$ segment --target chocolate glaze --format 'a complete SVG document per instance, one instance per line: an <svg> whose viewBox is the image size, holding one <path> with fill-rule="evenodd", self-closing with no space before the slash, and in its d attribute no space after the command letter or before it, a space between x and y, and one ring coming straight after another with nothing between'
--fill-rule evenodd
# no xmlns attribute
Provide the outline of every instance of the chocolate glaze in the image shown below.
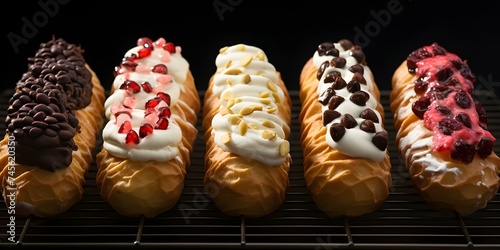
<svg viewBox="0 0 500 250"><path fill-rule="evenodd" d="M15 92L9 101L8 114L6 120L7 132L15 137L16 163L35 166L51 171L68 167L72 161L72 151L78 150L73 138L79 129L79 123L74 111L85 107L91 102L92 88L92 75L86 67L80 48L59 38L41 44L34 57L28 59L28 71L24 73L16 85Z"/></svg>

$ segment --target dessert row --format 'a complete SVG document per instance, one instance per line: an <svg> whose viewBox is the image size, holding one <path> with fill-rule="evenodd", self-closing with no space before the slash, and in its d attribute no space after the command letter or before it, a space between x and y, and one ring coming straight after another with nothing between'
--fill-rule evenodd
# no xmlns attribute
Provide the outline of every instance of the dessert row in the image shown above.
<svg viewBox="0 0 500 250"><path fill-rule="evenodd" d="M280 72L270 63L263 49L247 44L237 44L221 48L215 60L216 70L211 77L203 99L199 95L188 61L182 55L181 47L161 37L155 40L143 36L123 57L114 71L115 77L107 95L97 76L85 60L82 48L59 37L42 44L35 55L27 60L28 68L16 85L8 104L5 136L0 143L0 185L5 203L15 208L15 215L46 217L62 214L82 199L86 172L95 159L97 166L96 184L103 199L121 215L129 217L154 217L173 208L181 195L198 131L196 123L201 122L206 147L204 184L207 194L222 212L231 216L261 217L271 213L280 207L290 186L289 173L294 156L290 154L289 136L291 132L292 102ZM468 215L486 206L499 190L500 159L493 150L494 137L487 129L487 113L473 97L475 77L465 61L436 43L423 46L410 53L393 74L390 105L397 134L390 135L384 127L384 108L380 102L380 92L361 47L347 39L319 44L300 72L300 139L303 155L304 179L308 190L318 208L330 217L361 216L377 210L389 195L392 180L390 158L387 148L389 137L393 136L415 187L423 199L430 207L446 214ZM97 155L92 155L101 136L103 144Z"/></svg>

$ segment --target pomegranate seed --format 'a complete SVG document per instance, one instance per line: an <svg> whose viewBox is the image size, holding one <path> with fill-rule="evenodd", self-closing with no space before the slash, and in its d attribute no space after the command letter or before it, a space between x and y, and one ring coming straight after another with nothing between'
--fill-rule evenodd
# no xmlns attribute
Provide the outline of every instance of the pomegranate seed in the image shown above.
<svg viewBox="0 0 500 250"><path fill-rule="evenodd" d="M158 64L154 66L153 67L151 70L152 72L157 73L163 74L167 74L168 72L167 66L163 64Z"/></svg>
<svg viewBox="0 0 500 250"><path fill-rule="evenodd" d="M130 112L126 111L117 111L119 112L114 113L115 118L117 118L119 115L124 114L128 115L131 119L132 118L132 114L131 116Z"/></svg>
<svg viewBox="0 0 500 250"><path fill-rule="evenodd" d="M120 126L120 127L118 131L118 133L128 133L132 128L130 121L127 121L123 122Z"/></svg>
<svg viewBox="0 0 500 250"><path fill-rule="evenodd" d="M171 114L171 111L169 107L164 107L160 109L159 116L162 117L166 117L170 118Z"/></svg>
<svg viewBox="0 0 500 250"><path fill-rule="evenodd" d="M167 41L163 38L161 37L159 38L155 41L155 44L158 46L163 46L166 42Z"/></svg>
<svg viewBox="0 0 500 250"><path fill-rule="evenodd" d="M158 98L155 98L151 99L146 102L145 107L146 109L150 108L154 108L155 107L159 104L162 99L157 97Z"/></svg>
<svg viewBox="0 0 500 250"><path fill-rule="evenodd" d="M171 54L175 53L175 45L173 43L169 42L168 42L164 44L163 43L162 48L165 50L171 53Z"/></svg>
<svg viewBox="0 0 500 250"><path fill-rule="evenodd" d="M134 94L140 92L140 88L139 84L134 81L127 80L127 92L131 93L129 94Z"/></svg>
<svg viewBox="0 0 500 250"><path fill-rule="evenodd" d="M162 117L157 121L156 128L157 129L166 130L168 128L169 124L169 122L167 118L166 117Z"/></svg>
<svg viewBox="0 0 500 250"><path fill-rule="evenodd" d="M119 89L127 89L127 86L128 80L126 80L120 85Z"/></svg>
<svg viewBox="0 0 500 250"><path fill-rule="evenodd" d="M139 129L139 134L140 138L143 138L150 134L152 134L153 130L153 129L152 125L148 124L149 123L144 123L146 124L141 125Z"/></svg>
<svg viewBox="0 0 500 250"><path fill-rule="evenodd" d="M116 66L114 67L113 76L115 77L120 74L121 66Z"/></svg>
<svg viewBox="0 0 500 250"><path fill-rule="evenodd" d="M129 130L125 138L125 143L128 145L135 145L139 144L139 138L138 133L133 130Z"/></svg>
<svg viewBox="0 0 500 250"><path fill-rule="evenodd" d="M171 100L171 99L170 95L164 92L158 92L156 96L160 98L164 101L170 106Z"/></svg>
<svg viewBox="0 0 500 250"><path fill-rule="evenodd" d="M152 108L147 108L145 111L144 116L147 116L153 113L153 112L157 112L156 111L155 109L151 107Z"/></svg>
<svg viewBox="0 0 500 250"><path fill-rule="evenodd" d="M143 89L146 93L151 93L152 89L152 87L149 82L146 81L141 84L141 85Z"/></svg>
<svg viewBox="0 0 500 250"><path fill-rule="evenodd" d="M120 64L126 68L126 69L131 71L135 71L135 67L137 66L137 63L130 61L125 61Z"/></svg>
<svg viewBox="0 0 500 250"><path fill-rule="evenodd" d="M151 45L152 41L149 37L142 37L138 39L137 44L139 46L143 45L147 43L150 43Z"/></svg>
<svg viewBox="0 0 500 250"><path fill-rule="evenodd" d="M127 56L123 58L123 61L134 61L138 58L137 54L133 53L129 56Z"/></svg>
<svg viewBox="0 0 500 250"><path fill-rule="evenodd" d="M138 58L143 58L148 56L152 54L151 53L152 50L148 48L143 48L139 50L138 53Z"/></svg>

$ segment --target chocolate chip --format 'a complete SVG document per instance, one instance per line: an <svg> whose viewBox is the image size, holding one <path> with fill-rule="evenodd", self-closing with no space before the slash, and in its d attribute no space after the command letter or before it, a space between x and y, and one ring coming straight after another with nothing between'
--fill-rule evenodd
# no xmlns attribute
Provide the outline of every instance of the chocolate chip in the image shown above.
<svg viewBox="0 0 500 250"><path fill-rule="evenodd" d="M342 115L338 112L334 110L325 110L323 114L323 126L325 126L332 121L337 118L341 116Z"/></svg>
<svg viewBox="0 0 500 250"><path fill-rule="evenodd" d="M375 112L371 108L367 108L360 113L360 117L366 119L370 120L376 123L379 123L379 121L378 117Z"/></svg>
<svg viewBox="0 0 500 250"><path fill-rule="evenodd" d="M44 134L50 137L55 137L57 136L57 132L49 128L47 128L44 130Z"/></svg>
<svg viewBox="0 0 500 250"><path fill-rule="evenodd" d="M38 137L42 135L44 131L44 130L38 127L34 127L30 129L28 133L30 137Z"/></svg>
<svg viewBox="0 0 500 250"><path fill-rule="evenodd" d="M48 124L47 127L57 132L58 131L60 130L59 126L56 124Z"/></svg>
<svg viewBox="0 0 500 250"><path fill-rule="evenodd" d="M74 134L67 130L60 130L59 133L58 132L60 138L64 140L69 140L73 138L74 136Z"/></svg>
<svg viewBox="0 0 500 250"><path fill-rule="evenodd" d="M17 128L13 130L13 133L16 138L22 138L24 135L24 130L20 128Z"/></svg>
<svg viewBox="0 0 500 250"><path fill-rule="evenodd" d="M372 143L380 150L383 151L387 148L388 142L388 135L387 131L380 131L376 133L372 139Z"/></svg>
<svg viewBox="0 0 500 250"><path fill-rule="evenodd" d="M353 80L359 82L361 84L366 84L366 80L362 74L358 72L355 72L351 80Z"/></svg>
<svg viewBox="0 0 500 250"><path fill-rule="evenodd" d="M331 65L338 68L343 68L346 64L346 59L342 57L336 57L331 60Z"/></svg>
<svg viewBox="0 0 500 250"><path fill-rule="evenodd" d="M360 125L360 129L366 132L371 133L375 133L376 129L373 121L369 120L364 120Z"/></svg>
<svg viewBox="0 0 500 250"><path fill-rule="evenodd" d="M346 39L341 39L339 42L339 43L342 47L345 50L349 50L353 45L353 44L350 40Z"/></svg>
<svg viewBox="0 0 500 250"><path fill-rule="evenodd" d="M29 116L26 116L22 118L23 124L25 125L29 125L33 122L33 118Z"/></svg>
<svg viewBox="0 0 500 250"><path fill-rule="evenodd" d="M353 128L357 126L357 122L355 118L351 115L347 113L345 114L344 114L341 120L340 124L344 126L344 127L348 129Z"/></svg>
<svg viewBox="0 0 500 250"><path fill-rule="evenodd" d="M332 85L332 87L337 90L344 88L346 85L346 83L344 79L340 76L339 77L338 76L336 80Z"/></svg>
<svg viewBox="0 0 500 250"><path fill-rule="evenodd" d="M37 111L39 112L35 112L37 113L33 116L34 120L38 121L42 121L46 118L46 114L42 111Z"/></svg>
<svg viewBox="0 0 500 250"><path fill-rule="evenodd" d="M328 108L331 110L333 110L337 108L345 99L343 97L339 96L334 96L331 98L330 99L328 103Z"/></svg>
<svg viewBox="0 0 500 250"><path fill-rule="evenodd" d="M64 122L68 119L65 118L67 117L65 116L61 113L54 113L53 112L52 117L56 118L59 122Z"/></svg>
<svg viewBox="0 0 500 250"><path fill-rule="evenodd" d="M337 142L343 137L345 133L345 129L344 126L343 126L338 123L334 123L330 128L330 134L332 138L335 142Z"/></svg>
<svg viewBox="0 0 500 250"><path fill-rule="evenodd" d="M364 73L364 67L360 64L356 64L349 67L349 71L353 73L359 72L362 76Z"/></svg>
<svg viewBox="0 0 500 250"><path fill-rule="evenodd" d="M11 121L11 122L15 128L23 127L25 125L22 119L23 118L16 118Z"/></svg>
<svg viewBox="0 0 500 250"><path fill-rule="evenodd" d="M40 129L44 129L48 126L47 125L45 122L41 121L34 121L31 125L35 127L42 128Z"/></svg>
<svg viewBox="0 0 500 250"><path fill-rule="evenodd" d="M320 56L324 56L329 49L334 48L334 44L331 42L324 42L319 45L318 46L317 51Z"/></svg>
<svg viewBox="0 0 500 250"><path fill-rule="evenodd" d="M347 90L351 93L353 93L361 90L361 87L359 82L354 80L351 80L347 85Z"/></svg>
<svg viewBox="0 0 500 250"><path fill-rule="evenodd" d="M38 112L39 111L41 111L47 114L48 112L49 114L49 110L47 106L43 104L39 104L37 105L32 109Z"/></svg>
<svg viewBox="0 0 500 250"><path fill-rule="evenodd" d="M37 93L35 99L38 103L45 104L47 105L51 103L50 102L49 98L46 94L42 93Z"/></svg>
<svg viewBox="0 0 500 250"><path fill-rule="evenodd" d="M326 68L328 68L330 64L328 61L324 61L320 66L317 72L317 79L320 80L321 80L322 77Z"/></svg>
<svg viewBox="0 0 500 250"><path fill-rule="evenodd" d="M335 48L330 48L330 49L326 51L325 55L330 56L338 57L339 55L339 51Z"/></svg>
<svg viewBox="0 0 500 250"><path fill-rule="evenodd" d="M365 63L365 56L363 52L360 48L355 48L357 49L353 49L350 51L350 55L354 57L357 61L358 63L363 64Z"/></svg>
<svg viewBox="0 0 500 250"><path fill-rule="evenodd" d="M328 87L319 97L319 102L323 105L327 105L331 97L335 95L336 94L332 87Z"/></svg>
<svg viewBox="0 0 500 250"><path fill-rule="evenodd" d="M48 116L44 119L44 123L45 121L48 125L49 124L57 123L57 119L53 117L49 116Z"/></svg>
<svg viewBox="0 0 500 250"><path fill-rule="evenodd" d="M363 91L358 91L356 92L350 96L350 100L354 103L359 106L365 106L367 101L368 101L369 97L370 97L369 94Z"/></svg>
<svg viewBox="0 0 500 250"><path fill-rule="evenodd" d="M341 77L339 72L335 71L329 73L325 76L324 81L324 83L331 83L336 81L337 79L337 78Z"/></svg>

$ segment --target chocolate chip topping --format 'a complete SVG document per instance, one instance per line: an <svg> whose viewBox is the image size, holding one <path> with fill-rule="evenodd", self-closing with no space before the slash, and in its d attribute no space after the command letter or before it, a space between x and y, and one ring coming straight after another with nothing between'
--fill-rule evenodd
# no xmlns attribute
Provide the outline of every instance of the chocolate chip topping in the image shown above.
<svg viewBox="0 0 500 250"><path fill-rule="evenodd" d="M21 164L34 165L46 170L53 171L70 166L72 159L72 151L78 150L73 138L79 128L79 123L74 111L90 104L92 92L91 72L86 68L80 48L61 39L54 39L46 43L41 44L34 57L28 59L28 71L24 73L20 80L16 85L16 93L10 98L6 121L7 131L15 136L16 162Z"/></svg>
<svg viewBox="0 0 500 250"><path fill-rule="evenodd" d="M318 46L317 51L320 56L324 56L327 55L328 51L332 50L330 49L335 49L335 47L333 43L331 42L324 42L319 45ZM337 52L338 54L338 49Z"/></svg>
<svg viewBox="0 0 500 250"><path fill-rule="evenodd" d="M372 139L372 142L379 150L383 151L387 148L388 142L388 132L386 131L380 131L376 133Z"/></svg>
<svg viewBox="0 0 500 250"><path fill-rule="evenodd" d="M332 138L336 143L338 141L344 136L345 132L345 127L338 123L334 123L330 128L330 134Z"/></svg>
<svg viewBox="0 0 500 250"><path fill-rule="evenodd" d="M341 39L339 42L339 43L342 47L344 50L348 50L352 48L351 47L353 46L353 44L350 40L346 39Z"/></svg>
<svg viewBox="0 0 500 250"><path fill-rule="evenodd" d="M348 70L353 73L359 72L362 76L364 73L364 67L360 64L355 64L355 65L350 66Z"/></svg>
<svg viewBox="0 0 500 250"><path fill-rule="evenodd" d="M357 91L350 96L350 100L354 103L359 106L365 106L367 101L369 100L369 94L363 91Z"/></svg>
<svg viewBox="0 0 500 250"><path fill-rule="evenodd" d="M356 127L358 124L355 118L351 115L347 113L345 114L344 114L341 120L340 124L344 126L344 127L349 129L352 128Z"/></svg>
<svg viewBox="0 0 500 250"><path fill-rule="evenodd" d="M320 66L320 67L317 72L317 79L320 80L321 80L322 76L323 76L324 72L330 65L331 64L327 61L323 62Z"/></svg>
<svg viewBox="0 0 500 250"><path fill-rule="evenodd" d="M364 64L365 62L365 56L361 48L361 47L355 45L351 48L350 55L352 56L356 59L359 64Z"/></svg>
<svg viewBox="0 0 500 250"><path fill-rule="evenodd" d="M371 109L369 108L367 108L360 113L360 117L365 119L370 120L376 123L379 123L379 121L378 117L375 112Z"/></svg>
<svg viewBox="0 0 500 250"><path fill-rule="evenodd" d="M319 102L323 105L327 105L331 97L335 95L336 94L332 87L329 87L321 94L319 98Z"/></svg>
<svg viewBox="0 0 500 250"><path fill-rule="evenodd" d="M371 133L375 133L376 129L373 121L369 120L364 120L360 125L360 129L366 132Z"/></svg>
<svg viewBox="0 0 500 250"><path fill-rule="evenodd" d="M331 65L338 68L343 68L346 64L346 59L342 57L336 57L331 60Z"/></svg>
<svg viewBox="0 0 500 250"><path fill-rule="evenodd" d="M329 101L328 104L328 108L331 110L335 110L345 99L341 96L332 96Z"/></svg>
<svg viewBox="0 0 500 250"><path fill-rule="evenodd" d="M332 121L337 118L341 116L342 115L338 112L334 110L325 110L323 116L323 125L325 126Z"/></svg>

